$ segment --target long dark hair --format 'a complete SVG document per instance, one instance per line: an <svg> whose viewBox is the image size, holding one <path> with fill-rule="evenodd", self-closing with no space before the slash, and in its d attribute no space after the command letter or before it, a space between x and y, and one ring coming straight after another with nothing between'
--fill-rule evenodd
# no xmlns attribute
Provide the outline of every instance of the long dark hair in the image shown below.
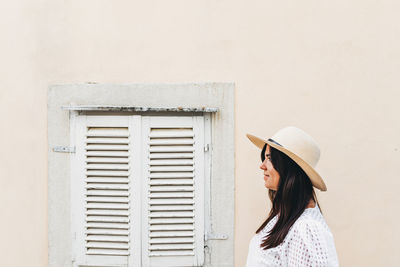
<svg viewBox="0 0 400 267"><path fill-rule="evenodd" d="M261 248L266 249L275 247L282 243L288 232L291 227L300 216L306 208L311 198L319 207L319 204L311 181L307 175L300 166L284 153L270 146L270 155L272 164L280 176L278 187L276 191L269 189L268 194L272 203L272 207L268 216L268 217L261 226L257 229L256 233L260 232L276 215L278 219L274 226L267 234L264 238L261 244ZM265 159L265 152L267 145L265 144L261 152L261 157L262 163Z"/></svg>

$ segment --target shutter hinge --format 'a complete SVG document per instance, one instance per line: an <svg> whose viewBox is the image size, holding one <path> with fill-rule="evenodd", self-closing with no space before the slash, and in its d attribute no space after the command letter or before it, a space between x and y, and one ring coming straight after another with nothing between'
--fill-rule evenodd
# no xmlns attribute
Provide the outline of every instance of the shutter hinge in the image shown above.
<svg viewBox="0 0 400 267"><path fill-rule="evenodd" d="M209 151L209 144L206 144L204 147L204 151L206 152Z"/></svg>
<svg viewBox="0 0 400 267"><path fill-rule="evenodd" d="M224 234L207 233L206 233L205 237L205 241L210 240L224 240L228 239L228 236Z"/></svg>
<svg viewBox="0 0 400 267"><path fill-rule="evenodd" d="M55 146L54 148L53 146L53 151L55 152L70 153L75 153L75 147L58 146L57 146Z"/></svg>

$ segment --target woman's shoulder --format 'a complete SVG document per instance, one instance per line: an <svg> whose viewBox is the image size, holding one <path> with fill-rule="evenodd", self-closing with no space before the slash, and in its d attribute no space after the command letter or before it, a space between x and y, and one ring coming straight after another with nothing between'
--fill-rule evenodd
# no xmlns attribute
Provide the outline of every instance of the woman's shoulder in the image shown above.
<svg viewBox="0 0 400 267"><path fill-rule="evenodd" d="M296 221L293 225L291 231L294 232L299 232L303 233L308 232L316 234L328 233L330 234L331 232L318 206L317 207L305 209L305 210L302 214Z"/></svg>
<svg viewBox="0 0 400 267"><path fill-rule="evenodd" d="M338 263L335 245L333 236L318 207L315 209L306 209L300 217L296 221L291 228L287 236L287 248L286 246L291 263L295 262L306 254L310 262L307 262L307 266L315 266L321 264L321 266L338 266Z"/></svg>

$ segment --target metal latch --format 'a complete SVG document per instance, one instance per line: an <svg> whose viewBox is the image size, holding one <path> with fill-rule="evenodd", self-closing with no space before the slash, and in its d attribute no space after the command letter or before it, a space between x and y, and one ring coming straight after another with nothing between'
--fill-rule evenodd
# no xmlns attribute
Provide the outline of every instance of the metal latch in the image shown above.
<svg viewBox="0 0 400 267"><path fill-rule="evenodd" d="M53 151L55 152L70 153L75 153L75 147L58 146L57 146L55 146L54 148L53 146Z"/></svg>
<svg viewBox="0 0 400 267"><path fill-rule="evenodd" d="M228 236L224 234L207 233L206 233L205 237L205 241L210 240L224 240L228 239Z"/></svg>
<svg viewBox="0 0 400 267"><path fill-rule="evenodd" d="M204 147L204 151L206 152L209 151L209 144L206 144Z"/></svg>

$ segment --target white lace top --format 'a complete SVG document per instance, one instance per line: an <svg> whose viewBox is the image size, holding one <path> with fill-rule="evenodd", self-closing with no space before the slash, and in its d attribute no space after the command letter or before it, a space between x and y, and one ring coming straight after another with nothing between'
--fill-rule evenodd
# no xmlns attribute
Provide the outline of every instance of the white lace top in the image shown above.
<svg viewBox="0 0 400 267"><path fill-rule="evenodd" d="M250 241L246 267L288 266L299 267L305 266L312 267L335 267L339 265L333 236L320 211L318 204L313 208L307 208L303 213L296 221L290 229L283 242L275 248L264 250L259 246L267 233L275 224L278 218L276 216L257 234Z"/></svg>

